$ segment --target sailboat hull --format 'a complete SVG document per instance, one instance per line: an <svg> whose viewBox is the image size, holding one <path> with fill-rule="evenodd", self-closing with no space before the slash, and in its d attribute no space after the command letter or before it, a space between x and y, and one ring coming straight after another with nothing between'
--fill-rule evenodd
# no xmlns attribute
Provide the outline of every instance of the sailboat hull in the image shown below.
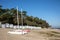
<svg viewBox="0 0 60 40"><path fill-rule="evenodd" d="M12 34L25 34L29 32L28 30L13 30L15 31L10 31L7 33Z"/></svg>

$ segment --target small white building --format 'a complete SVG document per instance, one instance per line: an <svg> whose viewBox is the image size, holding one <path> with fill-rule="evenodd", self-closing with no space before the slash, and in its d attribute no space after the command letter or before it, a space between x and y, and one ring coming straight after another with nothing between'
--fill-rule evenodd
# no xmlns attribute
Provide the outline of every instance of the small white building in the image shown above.
<svg viewBox="0 0 60 40"><path fill-rule="evenodd" d="M7 28L9 27L9 23L7 23L5 24Z"/></svg>
<svg viewBox="0 0 60 40"><path fill-rule="evenodd" d="M12 28L13 28L13 24L9 24L9 27Z"/></svg>
<svg viewBox="0 0 60 40"><path fill-rule="evenodd" d="M0 28L1 26L1 21L0 23Z"/></svg>
<svg viewBox="0 0 60 40"><path fill-rule="evenodd" d="M7 26L5 24L1 24L1 27L4 28Z"/></svg>

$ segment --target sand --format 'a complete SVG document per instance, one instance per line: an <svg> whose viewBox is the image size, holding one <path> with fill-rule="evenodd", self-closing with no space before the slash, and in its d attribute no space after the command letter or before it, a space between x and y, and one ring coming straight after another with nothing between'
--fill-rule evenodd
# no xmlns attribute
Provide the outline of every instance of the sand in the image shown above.
<svg viewBox="0 0 60 40"><path fill-rule="evenodd" d="M29 30L31 31L27 34L22 35L18 34L8 34L7 32L11 30L13 30L13 29L1 28L0 29L0 40L60 40L60 31L56 29L46 29L34 30Z"/></svg>

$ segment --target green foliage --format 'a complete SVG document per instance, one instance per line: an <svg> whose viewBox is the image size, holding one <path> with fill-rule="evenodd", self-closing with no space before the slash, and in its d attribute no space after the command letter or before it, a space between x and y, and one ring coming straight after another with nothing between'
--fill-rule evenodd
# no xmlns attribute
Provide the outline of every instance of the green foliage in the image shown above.
<svg viewBox="0 0 60 40"><path fill-rule="evenodd" d="M9 9L2 9L2 6L0 4L0 21L3 23L8 23L15 24L16 26L17 22L17 9L13 8ZM23 25L36 26L37 27L48 28L49 26L49 24L44 20L40 19L37 17L29 16L25 13L28 13L26 11L22 11L23 19ZM19 20L19 24L21 25L21 11L18 11L19 17L18 16Z"/></svg>

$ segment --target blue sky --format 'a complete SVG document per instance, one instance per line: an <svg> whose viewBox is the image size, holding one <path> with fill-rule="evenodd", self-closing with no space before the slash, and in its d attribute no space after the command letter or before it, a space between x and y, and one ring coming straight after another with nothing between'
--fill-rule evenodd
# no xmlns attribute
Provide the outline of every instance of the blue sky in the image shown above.
<svg viewBox="0 0 60 40"><path fill-rule="evenodd" d="M4 7L2 8L16 8L16 6L18 6L20 11L21 7L22 7L23 10L27 11L27 15L36 17L41 18L44 20L46 20L50 25L55 26L60 26L60 0L0 0L0 4Z"/></svg>

